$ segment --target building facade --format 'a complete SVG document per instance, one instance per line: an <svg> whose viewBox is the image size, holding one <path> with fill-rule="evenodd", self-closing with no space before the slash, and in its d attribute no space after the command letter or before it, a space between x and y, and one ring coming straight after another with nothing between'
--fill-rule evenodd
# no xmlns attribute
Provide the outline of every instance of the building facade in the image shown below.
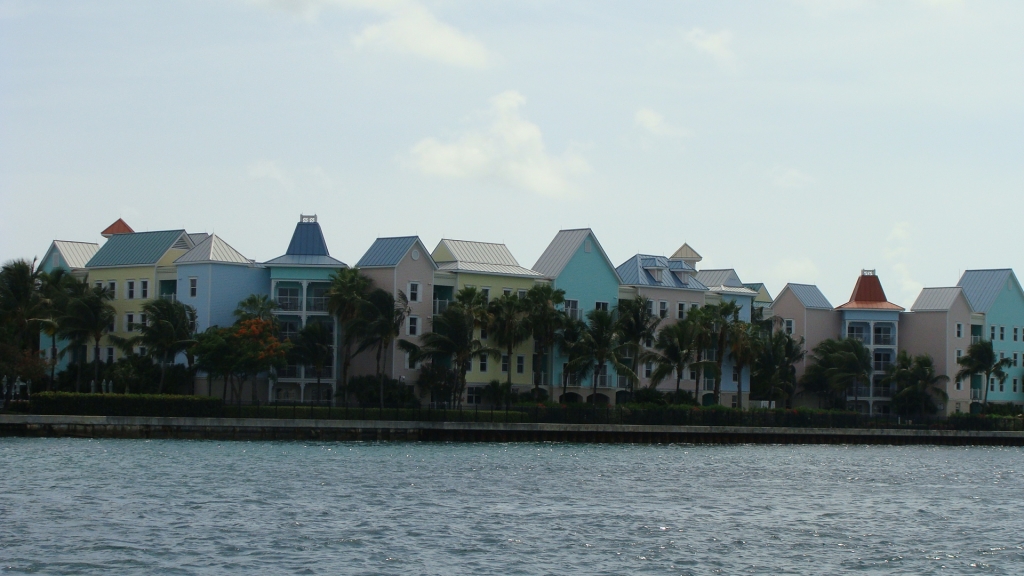
<svg viewBox="0 0 1024 576"><path fill-rule="evenodd" d="M1012 365L1006 370L1007 376L1003 381L993 377L986 384L976 379L972 387L979 390L987 384L988 391L975 395L990 402L1024 404L1024 315L1024 292L1012 269L994 269L990 270L967 270L960 279L957 285L963 289L975 312L979 314L972 325L972 341L990 340L998 359L1009 358Z"/></svg>

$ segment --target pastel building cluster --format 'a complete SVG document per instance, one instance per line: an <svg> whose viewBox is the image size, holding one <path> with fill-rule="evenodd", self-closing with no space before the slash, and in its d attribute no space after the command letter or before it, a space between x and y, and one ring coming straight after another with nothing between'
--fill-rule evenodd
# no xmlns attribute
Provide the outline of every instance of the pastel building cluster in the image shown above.
<svg viewBox="0 0 1024 576"><path fill-rule="evenodd" d="M932 356L941 374L949 375L947 413L966 411L988 385L988 401L1024 403L1024 293L1012 269L966 271L955 287L925 288L909 311L887 300L880 279L870 270L861 271L849 301L834 307L815 285L789 283L774 300L762 283L744 283L734 269L700 269L701 255L686 243L669 255L640 253L615 266L591 229L560 230L531 268L522 265L504 244L442 238L432 251L416 236L378 238L354 265L379 288L408 297L409 309L401 338L416 342L462 288L473 287L491 298L505 294L523 295L540 282L565 291L564 311L573 318L585 319L589 310L614 308L620 300L644 297L662 326L685 318L691 310L720 302L736 302L742 321L774 317L778 328L804 340L808 351L827 338L857 338L872 352L872 380L850 392L849 402L865 413L889 413L893 391L882 383L882 377L900 350ZM264 263L250 260L219 236L175 230L136 233L120 219L104 231L105 243L54 241L40 263L44 271L62 268L91 284L110 288L117 318L109 333L129 337L134 325L145 321L141 306L155 298L176 299L197 309L197 332L233 323L236 304L251 294L267 295L276 301L281 338L291 338L312 321L327 324L337 343L340 330L327 305L331 274L349 265L331 256L316 216L302 215L283 254ZM577 378L566 370L567 359L557 347L541 367L531 339L499 358L480 356L469 365L465 403L481 403L483 386L494 380L504 381L511 371L513 385L522 391L538 382L551 385L557 399L566 390L565 401L596 400L613 404L623 400L628 380L606 365ZM311 386L316 377L302 365L291 365L261 383L256 392L261 401L328 401L338 388L337 356L320 377L328 386ZM981 338L992 340L997 353L1014 363L1006 382L956 381L957 358ZM421 367L395 344L384 355L384 371L391 377L414 386ZM734 370L729 358L724 359L721 403L736 405L738 390L750 391L750 369ZM374 374L376 358L364 353L354 359L350 375ZM683 389L711 393L713 380L697 383L697 370L683 375ZM101 347L101 361L114 361L123 353L110 343ZM653 366L641 364L638 371L641 386L649 385ZM217 384L200 379L199 393L218 394ZM477 338L488 341L487 329L478 329ZM796 366L798 375L806 370L807 359ZM426 392L417 391L424 403L431 400ZM675 379L661 386L674 389Z"/></svg>

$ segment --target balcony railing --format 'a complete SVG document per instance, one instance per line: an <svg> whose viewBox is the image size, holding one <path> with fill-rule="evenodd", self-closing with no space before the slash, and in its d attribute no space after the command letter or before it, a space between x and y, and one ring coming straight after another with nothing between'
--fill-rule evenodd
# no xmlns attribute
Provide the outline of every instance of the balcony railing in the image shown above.
<svg viewBox="0 0 1024 576"><path fill-rule="evenodd" d="M160 294L159 298L163 300L168 300L166 301L174 302L177 300L176 293L168 293L166 294Z"/></svg>
<svg viewBox="0 0 1024 576"><path fill-rule="evenodd" d="M867 335L859 333L847 333L847 339L856 340L866 345L870 345L870 339Z"/></svg>
<svg viewBox="0 0 1024 576"><path fill-rule="evenodd" d="M449 300L435 299L433 302L433 314L435 315L442 314L447 309L450 302Z"/></svg>
<svg viewBox="0 0 1024 576"><path fill-rule="evenodd" d="M327 312L328 308L328 297L307 297L306 302L306 312Z"/></svg>
<svg viewBox="0 0 1024 576"><path fill-rule="evenodd" d="M865 387L851 387L847 389L847 394L848 398L855 398L853 397L866 398L871 397L871 392L870 387Z"/></svg>
<svg viewBox="0 0 1024 576"><path fill-rule="evenodd" d="M298 337L298 332L294 331L282 331L280 334L280 340L294 340Z"/></svg>
<svg viewBox="0 0 1024 576"><path fill-rule="evenodd" d="M892 365L892 361L873 361L873 367L874 371L883 372L887 370Z"/></svg>
<svg viewBox="0 0 1024 576"><path fill-rule="evenodd" d="M332 366L325 366L321 372L320 376L321 380L333 378L333 373L334 371ZM307 380L311 380L315 381L316 377L315 369L310 366L305 366L305 377Z"/></svg>
<svg viewBox="0 0 1024 576"><path fill-rule="evenodd" d="M895 340L892 335L878 335L876 334L874 338L874 343L876 346L889 345L893 345Z"/></svg>
<svg viewBox="0 0 1024 576"><path fill-rule="evenodd" d="M972 401L980 401L982 398L982 390L979 388L972 388L970 397Z"/></svg>
<svg viewBox="0 0 1024 576"><path fill-rule="evenodd" d="M583 314L580 309L576 308L577 309L566 309L565 311L567 315L570 319L577 320L583 320Z"/></svg>
<svg viewBox="0 0 1024 576"><path fill-rule="evenodd" d="M546 372L533 372L533 381L534 385L539 386L547 384Z"/></svg>
<svg viewBox="0 0 1024 576"><path fill-rule="evenodd" d="M972 335L971 338L971 343L974 344L980 343L981 339L981 336L976 335Z"/></svg>
<svg viewBox="0 0 1024 576"><path fill-rule="evenodd" d="M277 373L279 378L299 378L299 365L287 365Z"/></svg>
<svg viewBox="0 0 1024 576"><path fill-rule="evenodd" d="M294 296L278 296L277 302L280 310L285 311L299 311L301 308L301 298Z"/></svg>
<svg viewBox="0 0 1024 576"><path fill-rule="evenodd" d="M890 387L884 386L874 387L874 396L882 398L890 398L894 395L894 390Z"/></svg>

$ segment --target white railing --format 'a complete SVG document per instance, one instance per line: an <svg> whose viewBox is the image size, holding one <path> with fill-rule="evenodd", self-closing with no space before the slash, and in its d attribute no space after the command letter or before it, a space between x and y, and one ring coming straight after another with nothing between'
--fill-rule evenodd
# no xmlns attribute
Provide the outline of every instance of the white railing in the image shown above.
<svg viewBox="0 0 1024 576"><path fill-rule="evenodd" d="M894 337L890 334L876 334L874 337L874 345L878 346L885 345L893 345L894 341Z"/></svg>
<svg viewBox="0 0 1024 576"><path fill-rule="evenodd" d="M176 293L171 293L167 294L160 294L159 298L163 300L168 300L166 301L174 302L177 300L176 295Z"/></svg>
<svg viewBox="0 0 1024 576"><path fill-rule="evenodd" d="M874 361L873 364L874 371L879 371L883 372L887 370L892 365L892 361Z"/></svg>
<svg viewBox="0 0 1024 576"><path fill-rule="evenodd" d="M285 311L299 311L301 308L301 299L296 296L278 296L277 302L280 310Z"/></svg>
<svg viewBox="0 0 1024 576"><path fill-rule="evenodd" d="M573 309L566 309L565 311L567 315L570 319L577 320L583 320L583 314L581 310L577 308Z"/></svg>
<svg viewBox="0 0 1024 576"><path fill-rule="evenodd" d="M970 397L972 401L980 401L982 398L982 390L978 388L972 388Z"/></svg>
<svg viewBox="0 0 1024 576"><path fill-rule="evenodd" d="M450 301L448 300L435 299L433 302L433 314L436 315L443 313L448 307Z"/></svg>
<svg viewBox="0 0 1024 576"><path fill-rule="evenodd" d="M974 344L980 343L981 339L981 337L977 335L972 335L971 338L971 343Z"/></svg>
<svg viewBox="0 0 1024 576"><path fill-rule="evenodd" d="M327 312L328 308L328 297L307 297L306 306L307 312Z"/></svg>

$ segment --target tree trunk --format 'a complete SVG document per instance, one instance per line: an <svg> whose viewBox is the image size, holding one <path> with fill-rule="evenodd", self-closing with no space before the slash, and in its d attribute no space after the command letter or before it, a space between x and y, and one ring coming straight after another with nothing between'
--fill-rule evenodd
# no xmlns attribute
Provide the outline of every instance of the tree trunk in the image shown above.
<svg viewBox="0 0 1024 576"><path fill-rule="evenodd" d="M57 354L56 339L55 334L51 336L51 368L50 381L48 390L52 391L56 391L55 374L55 369L57 361Z"/></svg>
<svg viewBox="0 0 1024 576"><path fill-rule="evenodd" d="M158 393L162 395L165 381L166 365L166 358L161 363L160 379L158 385Z"/></svg>
<svg viewBox="0 0 1024 576"><path fill-rule="evenodd" d="M381 362L381 358L383 347L383 341L378 346L376 357L376 363L377 375L379 382L379 392L380 408L384 409L384 383Z"/></svg>
<svg viewBox="0 0 1024 576"><path fill-rule="evenodd" d="M737 408L741 410L743 409L742 392L743 383L742 382L742 366L737 364L736 369L738 370L739 374L737 386Z"/></svg>
<svg viewBox="0 0 1024 576"><path fill-rule="evenodd" d="M99 383L99 366L100 346L99 344L100 340L98 337L95 341L94 350L94 382Z"/></svg>
<svg viewBox="0 0 1024 576"><path fill-rule="evenodd" d="M511 388L512 382L512 374L513 368L512 364L513 358L513 347L511 344L507 346L508 367L507 378L507 383Z"/></svg>

